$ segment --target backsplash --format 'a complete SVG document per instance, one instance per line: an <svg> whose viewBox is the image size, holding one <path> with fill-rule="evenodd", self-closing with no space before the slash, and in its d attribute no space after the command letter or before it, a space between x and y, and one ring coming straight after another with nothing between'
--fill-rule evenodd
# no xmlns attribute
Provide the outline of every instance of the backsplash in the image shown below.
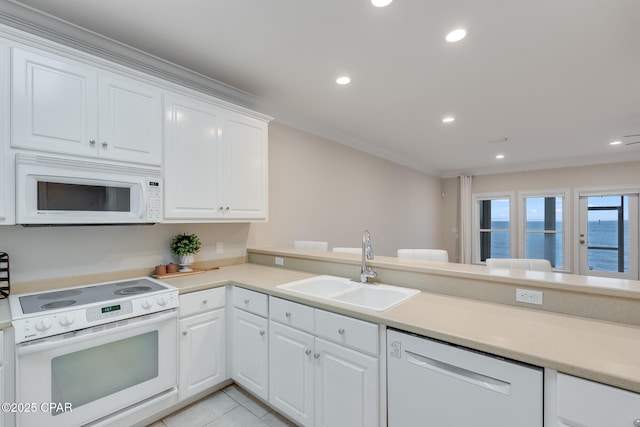
<svg viewBox="0 0 640 427"><path fill-rule="evenodd" d="M148 268L150 272L155 265L176 261L169 250L170 239L176 234L185 232L198 234L202 241L202 249L196 256L196 261L240 257L245 255L250 224L246 223L232 224L167 224L120 226L50 227L27 228L20 226L0 226L0 251L8 253L11 258L11 277L12 287L19 283L46 279ZM223 242L223 254L215 254L216 242Z"/></svg>

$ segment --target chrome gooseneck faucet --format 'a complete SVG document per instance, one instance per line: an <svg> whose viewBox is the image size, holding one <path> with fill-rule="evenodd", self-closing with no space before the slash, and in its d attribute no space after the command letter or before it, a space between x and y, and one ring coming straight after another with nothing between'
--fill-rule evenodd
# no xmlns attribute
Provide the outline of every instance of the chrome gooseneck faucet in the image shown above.
<svg viewBox="0 0 640 427"><path fill-rule="evenodd" d="M368 230L364 230L362 238L362 261L360 279L361 283L367 283L369 279L377 277L377 274L371 268L366 266L366 260L370 260L374 259L373 248L372 250L371 239L370 234Z"/></svg>

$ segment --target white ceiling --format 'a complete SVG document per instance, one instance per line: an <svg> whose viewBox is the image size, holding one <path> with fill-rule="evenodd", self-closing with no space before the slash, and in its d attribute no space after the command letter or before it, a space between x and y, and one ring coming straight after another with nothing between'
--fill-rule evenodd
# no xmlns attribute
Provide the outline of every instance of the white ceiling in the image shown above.
<svg viewBox="0 0 640 427"><path fill-rule="evenodd" d="M240 89L264 100L274 119L438 176L454 176L460 172L485 173L640 159L640 142L640 137L624 137L640 133L640 0L396 0L387 8L375 8L366 0L22 0L17 1ZM444 41L447 32L458 27L467 28L468 36L456 45ZM348 73L353 83L344 87L334 84L337 76ZM455 115L456 121L447 125L441 122L445 115ZM624 143L614 147L607 143L618 139ZM504 154L505 158L497 161L495 155Z"/></svg>

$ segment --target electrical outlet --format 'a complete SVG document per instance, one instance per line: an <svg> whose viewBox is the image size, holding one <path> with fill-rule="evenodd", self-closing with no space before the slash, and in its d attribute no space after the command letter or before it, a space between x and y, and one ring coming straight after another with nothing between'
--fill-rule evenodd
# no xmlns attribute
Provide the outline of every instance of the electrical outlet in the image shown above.
<svg viewBox="0 0 640 427"><path fill-rule="evenodd" d="M285 265L284 264L284 259L281 257L275 257L275 264L281 266Z"/></svg>
<svg viewBox="0 0 640 427"><path fill-rule="evenodd" d="M224 252L223 242L215 242L215 254L218 255L223 254Z"/></svg>
<svg viewBox="0 0 640 427"><path fill-rule="evenodd" d="M522 302L531 304L542 305L543 303L543 291L537 291L525 289L521 289L517 288L516 291L516 302Z"/></svg>

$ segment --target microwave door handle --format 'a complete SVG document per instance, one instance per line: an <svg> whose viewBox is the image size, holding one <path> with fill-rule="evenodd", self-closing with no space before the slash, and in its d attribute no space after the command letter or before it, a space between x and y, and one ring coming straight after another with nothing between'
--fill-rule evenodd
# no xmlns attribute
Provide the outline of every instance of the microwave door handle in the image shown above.
<svg viewBox="0 0 640 427"><path fill-rule="evenodd" d="M86 339L90 337L107 336L121 333L133 329L152 324L161 323L172 318L177 319L177 309L173 309L162 312L150 314L148 318L139 318L127 319L128 320L136 320L125 325L105 329L100 327L110 323L99 325L78 331L76 333L68 332L65 338L64 333L50 337L40 339L36 341L23 343L16 345L16 354L20 356L38 352L46 351L69 345ZM94 330L94 328L99 328L99 330Z"/></svg>

